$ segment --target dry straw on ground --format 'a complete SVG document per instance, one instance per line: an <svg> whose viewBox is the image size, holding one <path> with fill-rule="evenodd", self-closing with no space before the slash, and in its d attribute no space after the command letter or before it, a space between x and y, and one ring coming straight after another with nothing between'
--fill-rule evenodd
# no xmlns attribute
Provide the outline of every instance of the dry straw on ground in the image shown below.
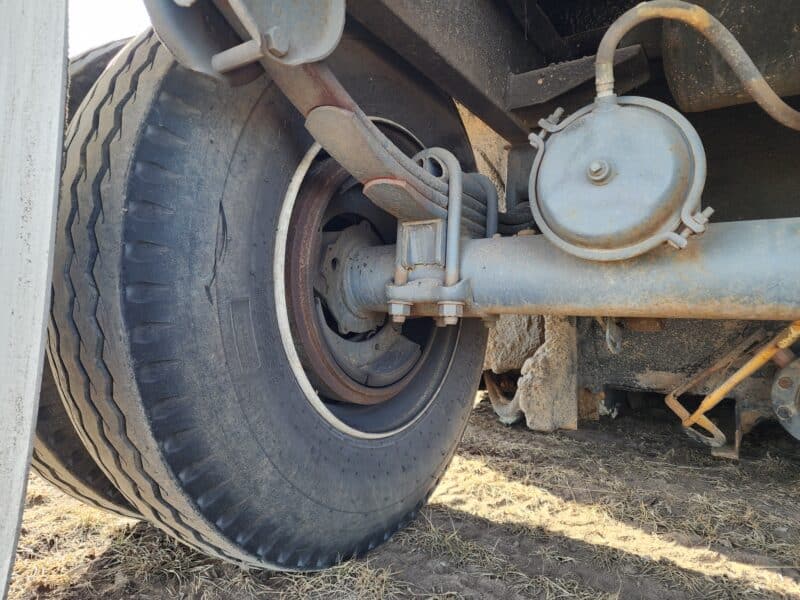
<svg viewBox="0 0 800 600"><path fill-rule="evenodd" d="M67 498L36 477L31 478L11 598L99 599L160 598L235 599L248 598L541 598L545 599L682 598L800 598L800 453L795 442L772 430L749 441L740 463L721 462L688 445L671 421L631 416L569 434L544 435L498 424L485 402L476 408L457 456L426 511L415 524L368 557L316 574L281 574L245 571L206 557L176 543L151 526L110 516Z"/></svg>

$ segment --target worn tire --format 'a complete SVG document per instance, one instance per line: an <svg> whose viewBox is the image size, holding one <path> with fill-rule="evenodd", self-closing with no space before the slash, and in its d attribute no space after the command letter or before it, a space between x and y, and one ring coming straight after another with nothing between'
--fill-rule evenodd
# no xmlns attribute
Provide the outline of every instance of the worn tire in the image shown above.
<svg viewBox="0 0 800 600"><path fill-rule="evenodd" d="M86 450L66 412L52 374L50 365L45 361L40 395L36 429L31 461L31 467L43 478L65 493L93 507L112 512L125 517L140 518L138 514L100 469L95 461Z"/></svg>
<svg viewBox="0 0 800 600"><path fill-rule="evenodd" d="M81 103L87 95L94 84L110 62L128 42L129 38L109 42L98 47L86 51L70 59L68 67L68 87L66 120L68 124Z"/></svg>
<svg viewBox="0 0 800 600"><path fill-rule="evenodd" d="M414 420L376 440L345 435L320 416L304 393L284 349L277 315L282 310L271 277L281 207L291 178L312 143L301 118L276 87L263 78L235 89L180 68L151 32L134 40L100 79L92 99L83 105L68 132L58 225L50 347L67 402L96 459L140 513L171 535L209 554L245 564L279 569L318 569L372 549L413 518L442 475L464 430L480 375L486 338L484 325L471 319L434 333L436 361L411 388L430 401ZM451 148L467 168L473 168L471 150L454 104L370 42L347 35L329 63L367 112L404 124L427 145Z"/></svg>
<svg viewBox="0 0 800 600"><path fill-rule="evenodd" d="M31 466L40 476L67 494L92 506L128 517L139 518L138 514L100 469L86 450L68 416L52 374L51 367L46 358L43 368L36 427L32 455ZM101 72L125 44L126 39L106 44L82 54L70 61L67 117L69 121Z"/></svg>

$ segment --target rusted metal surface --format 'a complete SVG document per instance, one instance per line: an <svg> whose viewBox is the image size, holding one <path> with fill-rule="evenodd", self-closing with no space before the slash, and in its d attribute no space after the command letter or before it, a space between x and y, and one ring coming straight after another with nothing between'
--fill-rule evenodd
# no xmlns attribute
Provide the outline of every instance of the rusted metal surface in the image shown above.
<svg viewBox="0 0 800 600"><path fill-rule="evenodd" d="M622 320L623 327L628 330L639 332L650 333L664 331L665 327L665 323L663 319L630 318L629 318Z"/></svg>
<svg viewBox="0 0 800 600"><path fill-rule="evenodd" d="M736 401L734 412L734 425L733 440L723 446L712 448L711 453L714 457L732 460L739 460L741 444L744 436L748 434L757 424L765 420L773 418L772 410L767 398L760 398L756 399L742 399Z"/></svg>
<svg viewBox="0 0 800 600"><path fill-rule="evenodd" d="M306 126L318 142L350 173L365 185L365 194L382 207L400 218L415 218L443 217L449 201L448 184L428 172L394 145L361 109L323 62L292 67L264 59L262 63L274 81L306 118ZM487 223L485 198L470 197L463 199L467 207L465 224L471 235L484 236ZM469 211L476 209L478 214L469 215ZM414 214L406 214L413 209Z"/></svg>
<svg viewBox="0 0 800 600"><path fill-rule="evenodd" d="M422 360L423 349L402 337L393 329L382 337L379 333L364 343L375 352L365 354L350 341L343 339L340 344L337 332L329 332L320 298L327 295L320 280L324 249L332 242L336 233L323 231L323 226L340 212L348 214L359 211L353 202L337 208L335 197L350 178L349 174L332 160L328 160L311 173L298 198L296 211L287 242L287 294L290 308L290 321L301 361L315 386L326 397L355 404L376 404L393 398L413 377ZM370 368L370 362L377 364L388 353L393 353L394 362L387 382L385 374ZM366 213L378 211L365 198L362 203ZM391 235L393 227L389 224L385 235Z"/></svg>
<svg viewBox="0 0 800 600"><path fill-rule="evenodd" d="M464 309L466 316L482 316L488 314L551 314L571 316L724 319L791 321L800 317L800 218L713 224L680 254L669 248L655 249L646 255L614 263L599 263L582 260L562 252L541 235L497 239L463 240L461 277L469 283L471 294ZM386 287L394 274L394 247L362 249L348 260L347 275L354 304L376 311L386 311ZM432 316L430 307L423 304L415 307L414 314Z"/></svg>
<svg viewBox="0 0 800 600"><path fill-rule="evenodd" d="M771 392L771 406L781 425L795 438L800 439L800 360L795 360L791 363L783 367L776 377Z"/></svg>
<svg viewBox="0 0 800 600"><path fill-rule="evenodd" d="M658 319L664 329L657 331L637 331L629 326L630 319L618 319L622 330L622 352L613 355L606 346L604 332L595 319L581 318L578 321L580 346L579 351L580 385L598 391L609 388L619 390L651 392L666 395L729 352L744 339L760 328L766 332L765 339L777 332L782 324L765 321ZM768 396L775 370L770 366L761 370L733 391L730 398L737 400ZM703 396L711 392L724 379L724 375L717 374L686 393L695 396Z"/></svg>
<svg viewBox="0 0 800 600"><path fill-rule="evenodd" d="M499 3L482 0L462 0L458 2L441 2L437 0L349 0L347 4L348 13L448 94L457 99L507 140L524 142L529 129L536 121L527 122L506 110L506 91L508 74L521 72L544 66L547 62L530 38L526 37L508 10Z"/></svg>
<svg viewBox="0 0 800 600"><path fill-rule="evenodd" d="M594 79L594 55L554 64L535 70L508 76L507 108L513 110L547 103ZM626 73L625 84L619 86L626 91L644 84L650 77L649 64L641 46L637 45L623 48L616 51L614 60L616 68Z"/></svg>
<svg viewBox="0 0 800 600"><path fill-rule="evenodd" d="M306 118L306 127L325 150L364 186L364 193L377 204L399 218L442 218L454 194L449 192L448 183L430 173L395 145L363 111L324 62L294 64L265 53L259 58L263 68L288 99ZM266 35L264 19L257 19L249 2L244 0L217 0L216 4L237 32L244 37L259 41ZM483 236L491 220L487 214L487 198L466 197L458 190L459 201L464 203L467 226L471 235ZM482 190L481 182L472 182L472 189ZM286 11L300 10L306 4L301 4ZM339 2L325 3L328 10ZM216 59L226 58L224 51ZM245 48L247 57L254 54Z"/></svg>
<svg viewBox="0 0 800 600"><path fill-rule="evenodd" d="M728 395L731 390L767 363L782 349L790 348L800 337L800 320L794 322L766 345L755 353L753 357L749 360L716 389L704 398L697 410L689 416L683 417L682 421L683 427L690 427L704 418L704 415Z"/></svg>
<svg viewBox="0 0 800 600"><path fill-rule="evenodd" d="M679 398L688 391L695 388L718 372L726 370L750 348L764 337L763 331L759 331L748 336L738 344L728 353L707 368L701 371L681 385L670 392L665 398L666 405L681 419L686 433L695 440L713 447L722 447L726 442L726 435L704 414L698 415L694 423L686 424L693 415L680 403ZM710 435L703 434L690 426L695 423L702 428Z"/></svg>
<svg viewBox="0 0 800 600"><path fill-rule="evenodd" d="M702 7L678 0L654 0L640 4L623 14L608 30L604 36L597 53L596 68L596 85L598 97L613 96L615 83L613 62L616 49L624 36L632 29L643 22L654 19L667 19L679 21L692 27L712 43L747 91L764 110L777 121L790 128L800 130L800 113L784 102L767 83L755 64L738 41L723 24Z"/></svg>
<svg viewBox="0 0 800 600"><path fill-rule="evenodd" d="M785 0L767 3L757 0L694 0L699 5L718 18L747 50L766 81L782 97L800 94L800 37L797 33L800 0ZM740 81L704 37L679 22L665 22L663 29L663 48L664 70L672 94L681 110L685 112L704 111L753 102Z"/></svg>
<svg viewBox="0 0 800 600"><path fill-rule="evenodd" d="M796 355L790 349L786 348L782 348L772 357L772 361L781 368L785 367L792 363L796 359Z"/></svg>

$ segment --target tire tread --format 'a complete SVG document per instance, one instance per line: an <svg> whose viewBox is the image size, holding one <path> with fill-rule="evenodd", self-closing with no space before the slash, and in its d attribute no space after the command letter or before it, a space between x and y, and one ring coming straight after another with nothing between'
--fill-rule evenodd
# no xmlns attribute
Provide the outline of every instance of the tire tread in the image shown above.
<svg viewBox="0 0 800 600"><path fill-rule="evenodd" d="M54 345L51 337L51 353L60 357L58 371L65 402L78 430L86 440L91 455L119 489L151 522L196 549L236 562L241 562L247 557L235 555L220 548L199 531L196 517L182 514L164 496L156 478L144 464L142 453L128 433L126 418L114 395L114 382L104 353L106 338L101 322L100 311L102 305L95 268L102 255L96 229L103 216L103 185L111 167L111 144L118 137L123 126L123 115L127 104L136 98L138 80L166 51L151 31L133 41L120 57L111 74L98 82L93 97L84 104L67 136L66 155L72 157L71 146L80 142L78 165L67 163L62 180L62 202L69 199L69 212L64 223L63 238L67 253L63 268L63 289L67 294L67 310L62 314L54 301L51 310L51 326L58 341ZM87 160L88 146L99 141L101 162L94 171ZM65 329L75 342L72 356L65 362L60 338ZM80 199L91 202L88 223L81 224ZM77 241L75 228L85 226L88 246L85 250ZM91 197L79 198L78 189L82 182L91 180ZM92 303L85 311L87 299ZM66 363L74 367L72 373Z"/></svg>

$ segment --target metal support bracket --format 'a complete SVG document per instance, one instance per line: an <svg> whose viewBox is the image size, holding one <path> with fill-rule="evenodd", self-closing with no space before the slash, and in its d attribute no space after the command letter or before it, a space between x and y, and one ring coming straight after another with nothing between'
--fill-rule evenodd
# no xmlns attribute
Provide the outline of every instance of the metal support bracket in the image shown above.
<svg viewBox="0 0 800 600"><path fill-rule="evenodd" d="M611 317L597 317L597 321L603 329L605 333L605 340L608 350L613 354L620 354L622 350L622 330L617 322L617 320Z"/></svg>
<svg viewBox="0 0 800 600"><path fill-rule="evenodd" d="M288 65L298 65L312 63L322 60L331 54L338 44L343 33L345 21L345 0L226 0L214 2L223 14L234 16L246 34L244 42L214 55L211 60L212 67L221 73L232 71L266 58Z"/></svg>
<svg viewBox="0 0 800 600"><path fill-rule="evenodd" d="M394 322L403 322L415 303L436 303L438 310L436 321L438 326L456 325L462 316L467 299L467 282L460 279L460 248L462 220L464 177L457 159L449 151L439 148L430 148L419 153L414 159L425 169L439 175L448 182L448 200L446 218L415 222L401 221L398 226L398 239L394 285L387 286L388 308ZM416 273L421 269L423 275Z"/></svg>

